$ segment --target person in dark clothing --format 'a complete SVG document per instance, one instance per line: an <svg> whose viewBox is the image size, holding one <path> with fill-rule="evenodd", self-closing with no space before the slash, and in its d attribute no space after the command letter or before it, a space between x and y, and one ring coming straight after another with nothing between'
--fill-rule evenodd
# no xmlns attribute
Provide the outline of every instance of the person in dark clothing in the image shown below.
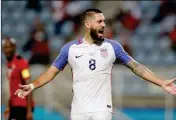
<svg viewBox="0 0 176 120"><path fill-rule="evenodd" d="M160 7L159 8L157 13L154 17L151 22L151 24L158 23L159 23L167 16L171 14L176 14L176 2L174 1L163 0Z"/></svg>
<svg viewBox="0 0 176 120"><path fill-rule="evenodd" d="M27 0L26 9L30 10L34 10L36 12L41 12L42 11L42 7L40 1L41 0Z"/></svg>
<svg viewBox="0 0 176 120"><path fill-rule="evenodd" d="M49 53L50 53L48 40L48 36L46 32L43 30L34 30L33 32L32 30L31 36L28 41L24 46L23 49L24 52L29 51L33 52L32 53L32 55L29 61L29 64L42 64L46 65L50 63L50 57Z"/></svg>
<svg viewBox="0 0 176 120"><path fill-rule="evenodd" d="M23 99L20 99L14 95L16 90L19 88L19 84L23 84L24 85L29 83L30 81L30 75L28 61L23 58L15 53L16 49L16 44L14 39L9 37L5 38L4 38L2 42L3 51L7 60L7 65L6 63L7 69L7 77L9 81L10 93L10 98L8 102L8 104L4 112L4 117L8 119L9 120L32 120L32 114L34 106L34 103L32 99L32 94L30 94L27 98Z"/></svg>

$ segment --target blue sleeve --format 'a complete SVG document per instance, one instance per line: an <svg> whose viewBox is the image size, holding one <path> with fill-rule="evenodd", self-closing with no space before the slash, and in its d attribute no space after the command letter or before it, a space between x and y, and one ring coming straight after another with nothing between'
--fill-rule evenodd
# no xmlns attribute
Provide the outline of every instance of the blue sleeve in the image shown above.
<svg viewBox="0 0 176 120"><path fill-rule="evenodd" d="M125 52L123 48L118 42L114 41L111 42L111 43L113 47L115 54L116 58L120 60L122 63L123 64L127 64L132 58L129 54Z"/></svg>
<svg viewBox="0 0 176 120"><path fill-rule="evenodd" d="M60 53L53 63L53 67L54 66L60 70L63 70L66 65L67 65L68 61L68 55L69 47L71 46L65 45L64 45L61 50Z"/></svg>

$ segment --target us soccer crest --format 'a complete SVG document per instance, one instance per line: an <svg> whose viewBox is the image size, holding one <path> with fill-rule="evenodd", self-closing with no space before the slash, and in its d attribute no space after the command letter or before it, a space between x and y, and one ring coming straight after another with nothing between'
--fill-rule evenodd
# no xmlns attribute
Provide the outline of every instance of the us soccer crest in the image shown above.
<svg viewBox="0 0 176 120"><path fill-rule="evenodd" d="M101 56L105 58L108 57L108 53L107 48L102 48L100 49L101 55Z"/></svg>

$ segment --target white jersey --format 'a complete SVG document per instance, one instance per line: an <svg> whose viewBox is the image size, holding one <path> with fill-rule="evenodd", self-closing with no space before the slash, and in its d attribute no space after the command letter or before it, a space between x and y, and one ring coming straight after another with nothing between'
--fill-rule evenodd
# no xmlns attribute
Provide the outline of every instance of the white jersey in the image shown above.
<svg viewBox="0 0 176 120"><path fill-rule="evenodd" d="M90 112L98 112L105 111L112 112L112 104L111 83L111 72L113 64L117 57L124 64L128 63L129 60L130 62L131 57L124 51L120 44L115 41L107 39L105 39L101 46L98 46L94 44L90 45L86 44L82 42L82 39L78 40L72 41L63 46L59 55L54 62L53 65L60 70L63 70L67 63L69 63L72 69L73 75L73 92L74 92L72 104L71 114L83 113Z"/></svg>

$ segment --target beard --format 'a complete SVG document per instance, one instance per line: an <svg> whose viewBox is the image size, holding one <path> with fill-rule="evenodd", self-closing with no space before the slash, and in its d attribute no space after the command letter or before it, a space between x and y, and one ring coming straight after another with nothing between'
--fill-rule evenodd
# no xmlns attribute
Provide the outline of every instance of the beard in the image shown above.
<svg viewBox="0 0 176 120"><path fill-rule="evenodd" d="M104 40L104 37L98 37L98 33L97 33L96 29L91 28L90 31L90 35L93 41L93 43L99 46L101 45ZM98 32L99 32L99 31L98 30Z"/></svg>
<svg viewBox="0 0 176 120"><path fill-rule="evenodd" d="M13 58L15 54L15 51L12 52L8 55L6 55L7 62L8 60L9 62L12 61Z"/></svg>

